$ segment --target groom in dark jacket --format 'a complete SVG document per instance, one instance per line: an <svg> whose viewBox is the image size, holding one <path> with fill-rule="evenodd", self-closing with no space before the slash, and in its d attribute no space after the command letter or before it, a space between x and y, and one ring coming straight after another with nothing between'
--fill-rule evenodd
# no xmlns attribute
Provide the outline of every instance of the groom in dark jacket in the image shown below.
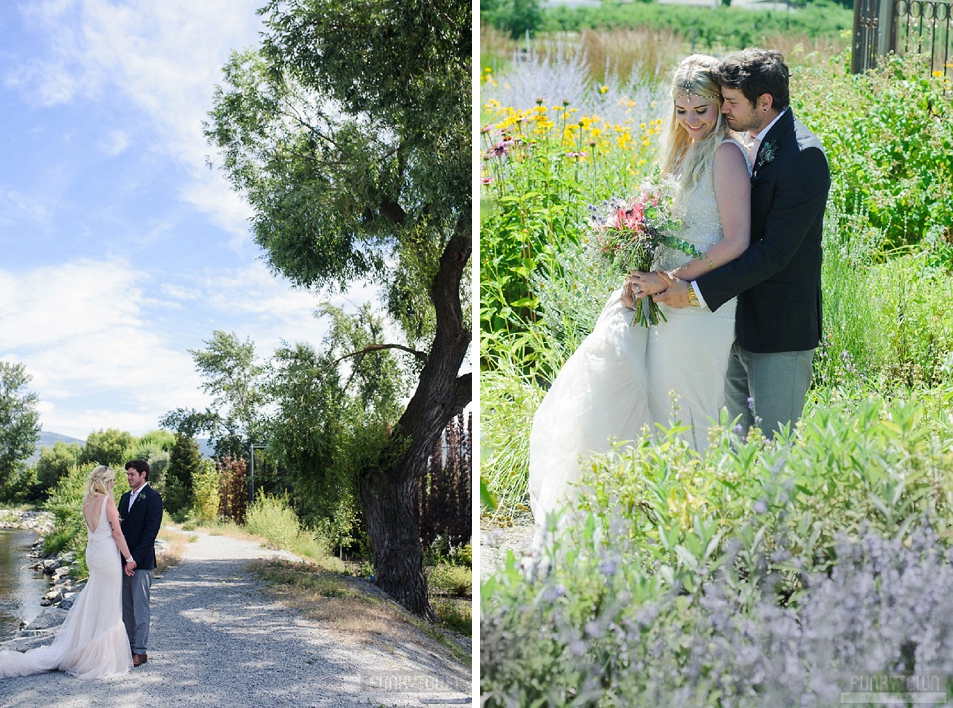
<svg viewBox="0 0 953 708"><path fill-rule="evenodd" d="M122 496L118 508L122 532L135 562L135 569L124 572L122 598L123 620L130 642L134 666L139 666L147 661L147 647L150 624L150 594L153 570L156 566L155 543L163 515L163 507L160 495L148 485L149 465L143 460L133 460L126 463L125 469L131 490Z"/></svg>
<svg viewBox="0 0 953 708"><path fill-rule="evenodd" d="M749 49L725 57L712 71L713 78L722 86L722 111L730 128L745 135L751 167L751 245L740 257L688 283L678 281L654 299L676 307L699 306L714 310L737 295L736 333L726 377L726 403L730 417L740 416L745 435L751 425L758 423L768 437L800 417L812 376L812 361L822 330L821 275L823 218L830 186L829 166L820 141L793 114L789 106L789 72L779 51Z"/></svg>

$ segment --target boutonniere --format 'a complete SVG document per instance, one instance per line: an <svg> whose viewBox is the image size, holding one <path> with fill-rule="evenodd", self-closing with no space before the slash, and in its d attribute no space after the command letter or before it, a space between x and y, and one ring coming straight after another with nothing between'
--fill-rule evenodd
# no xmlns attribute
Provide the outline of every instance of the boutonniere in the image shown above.
<svg viewBox="0 0 953 708"><path fill-rule="evenodd" d="M761 168L770 163L775 159L777 152L777 144L773 141L768 141L761 146L757 158L756 164L753 171L756 172Z"/></svg>

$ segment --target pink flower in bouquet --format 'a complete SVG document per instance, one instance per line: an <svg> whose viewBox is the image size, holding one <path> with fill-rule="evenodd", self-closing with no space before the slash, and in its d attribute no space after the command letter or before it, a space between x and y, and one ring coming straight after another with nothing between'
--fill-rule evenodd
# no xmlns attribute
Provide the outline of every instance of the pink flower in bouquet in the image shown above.
<svg viewBox="0 0 953 708"><path fill-rule="evenodd" d="M633 270L650 271L663 246L678 249L694 257L704 257L690 244L674 236L681 222L673 216L673 185L666 183L661 185L648 184L643 186L638 196L627 199L612 198L599 205L590 205L590 220L599 257L624 277ZM656 325L665 318L657 303L650 298L643 298L636 301L634 322L647 326Z"/></svg>

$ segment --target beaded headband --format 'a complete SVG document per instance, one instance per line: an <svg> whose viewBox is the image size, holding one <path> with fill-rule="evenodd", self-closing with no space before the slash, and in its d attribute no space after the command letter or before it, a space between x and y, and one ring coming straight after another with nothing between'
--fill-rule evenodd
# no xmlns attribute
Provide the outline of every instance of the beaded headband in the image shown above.
<svg viewBox="0 0 953 708"><path fill-rule="evenodd" d="M680 96L685 95L694 95L704 99L720 100L722 97L720 93L710 94L700 93L693 82L689 81L685 81L673 86L673 94L676 99Z"/></svg>

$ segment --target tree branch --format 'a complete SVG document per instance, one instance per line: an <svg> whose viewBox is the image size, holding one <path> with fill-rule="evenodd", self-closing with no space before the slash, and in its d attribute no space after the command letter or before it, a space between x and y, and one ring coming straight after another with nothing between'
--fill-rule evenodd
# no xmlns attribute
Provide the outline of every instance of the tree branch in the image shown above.
<svg viewBox="0 0 953 708"><path fill-rule="evenodd" d="M362 349L342 356L332 362L331 366L334 366L346 359L357 356L363 356L371 352L393 349L401 350L411 354L426 364L428 358L426 353L398 344L372 344Z"/></svg>

